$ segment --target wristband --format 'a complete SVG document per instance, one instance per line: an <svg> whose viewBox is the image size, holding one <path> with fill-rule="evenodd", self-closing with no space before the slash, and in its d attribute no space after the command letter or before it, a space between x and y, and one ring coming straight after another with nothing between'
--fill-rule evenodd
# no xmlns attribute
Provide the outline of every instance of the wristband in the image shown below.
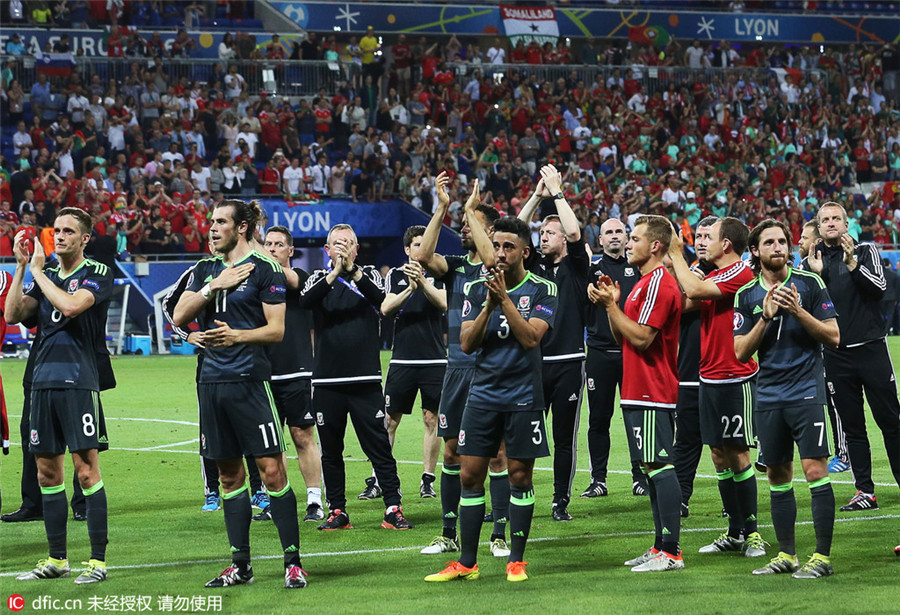
<svg viewBox="0 0 900 615"><path fill-rule="evenodd" d="M200 289L200 293L204 300L209 300L210 297L212 293L211 287L209 283L208 283Z"/></svg>
<svg viewBox="0 0 900 615"><path fill-rule="evenodd" d="M771 321L773 319L771 318L767 318L764 316L762 316L761 319L763 322L767 323Z"/></svg>
<svg viewBox="0 0 900 615"><path fill-rule="evenodd" d="M360 269L359 265L354 263L354 265L351 269L347 271L347 275L352 278Z"/></svg>
<svg viewBox="0 0 900 615"><path fill-rule="evenodd" d="M554 200L565 199L564 191L563 193L562 191L557 194L553 196Z"/></svg>

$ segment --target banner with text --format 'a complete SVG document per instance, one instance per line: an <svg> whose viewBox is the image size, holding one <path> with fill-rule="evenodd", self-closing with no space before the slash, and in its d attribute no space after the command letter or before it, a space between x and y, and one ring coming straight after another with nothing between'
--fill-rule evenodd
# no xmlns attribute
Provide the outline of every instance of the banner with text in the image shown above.
<svg viewBox="0 0 900 615"><path fill-rule="evenodd" d="M517 44L520 40L527 44L534 41L542 45L549 42L555 46L559 36L559 29L554 8L550 7L520 7L500 4L500 11L506 33L512 44Z"/></svg>

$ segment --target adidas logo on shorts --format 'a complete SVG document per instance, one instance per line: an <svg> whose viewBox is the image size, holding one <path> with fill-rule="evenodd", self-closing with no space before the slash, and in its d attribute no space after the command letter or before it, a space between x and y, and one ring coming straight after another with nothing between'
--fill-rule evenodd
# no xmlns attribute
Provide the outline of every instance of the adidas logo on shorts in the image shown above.
<svg viewBox="0 0 900 615"><path fill-rule="evenodd" d="M578 398L576 393L573 393L568 399L568 401L573 402L577 401Z"/></svg>
<svg viewBox="0 0 900 615"><path fill-rule="evenodd" d="M384 418L384 412L381 410L380 410L376 413L375 418Z"/></svg>
<svg viewBox="0 0 900 615"><path fill-rule="evenodd" d="M312 413L307 412L305 416L304 415L304 420L312 420L313 418L314 417L310 414Z"/></svg>

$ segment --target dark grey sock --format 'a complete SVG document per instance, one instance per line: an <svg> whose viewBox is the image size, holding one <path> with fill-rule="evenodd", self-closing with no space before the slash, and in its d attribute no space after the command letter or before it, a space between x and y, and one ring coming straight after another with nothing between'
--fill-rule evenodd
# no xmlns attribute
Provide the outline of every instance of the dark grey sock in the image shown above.
<svg viewBox="0 0 900 615"><path fill-rule="evenodd" d="M740 507L733 477L733 473L730 469L721 472L717 472L718 483L718 487L725 512L727 513L729 521L728 535L733 538L739 538L743 530L743 522L740 512Z"/></svg>
<svg viewBox="0 0 900 615"><path fill-rule="evenodd" d="M681 489L674 468L670 466L650 473L649 483L655 485L658 513L662 527L662 550L674 556L678 555L679 551L680 531Z"/></svg>
<svg viewBox="0 0 900 615"><path fill-rule="evenodd" d="M284 566L300 565L299 546L300 539L299 533L298 510L296 496L291 487L289 482L282 491L277 493L269 493L272 519L277 530L284 554Z"/></svg>
<svg viewBox="0 0 900 615"><path fill-rule="evenodd" d="M87 526L91 547L91 559L105 561L105 554L108 541L108 517L107 496L101 480L90 489L85 490Z"/></svg>
<svg viewBox="0 0 900 615"><path fill-rule="evenodd" d="M833 536L835 517L835 499L830 480L828 477L810 485L812 515L816 537L816 553L825 556L830 556L830 552ZM827 481L823 485L821 481Z"/></svg>
<svg viewBox="0 0 900 615"><path fill-rule="evenodd" d="M659 550L663 550L663 545L662 524L659 512L656 486L653 481L647 481L648 493L650 500L655 533L654 544L654 549Z"/></svg>
<svg viewBox="0 0 900 615"><path fill-rule="evenodd" d="M509 517L510 533L510 554L507 562L517 562L524 561L524 553L530 531L534 509L534 491L533 484L524 489L510 486L510 513Z"/></svg>
<svg viewBox="0 0 900 615"><path fill-rule="evenodd" d="M226 530L231 550L233 562L243 569L250 563L250 540L251 506L249 493L246 485L237 492L223 493L222 501Z"/></svg>
<svg viewBox="0 0 900 615"><path fill-rule="evenodd" d="M782 485L770 485L770 502L772 521L780 551L792 555L796 555L795 538L795 527L797 512L795 493L790 483Z"/></svg>
<svg viewBox="0 0 900 615"><path fill-rule="evenodd" d="M470 491L463 489L461 492L459 522L460 526L460 542L461 552L459 562L467 568L473 567L477 562L477 551L485 510L485 493L483 489L479 491Z"/></svg>
<svg viewBox="0 0 900 615"><path fill-rule="evenodd" d="M510 495L510 486L509 482L508 471L500 473L489 473L489 485L493 523L492 539L497 538L505 539L506 533L506 526L508 522Z"/></svg>
<svg viewBox="0 0 900 615"><path fill-rule="evenodd" d="M460 473L462 467L458 464L445 464L442 469L440 480L440 491L443 525L443 536L449 538L456 538L457 534L456 528L461 494Z"/></svg>
<svg viewBox="0 0 900 615"><path fill-rule="evenodd" d="M740 508L741 515L741 519L743 523L745 537L752 533L757 532L758 528L757 513L758 515L758 493L757 486L752 465L748 465L745 469L734 475L735 488Z"/></svg>
<svg viewBox="0 0 900 615"><path fill-rule="evenodd" d="M49 549L50 557L63 560L68 558L66 545L67 533L68 503L66 493L62 485L58 488L41 488L44 523ZM58 491L47 493L47 490L59 489Z"/></svg>

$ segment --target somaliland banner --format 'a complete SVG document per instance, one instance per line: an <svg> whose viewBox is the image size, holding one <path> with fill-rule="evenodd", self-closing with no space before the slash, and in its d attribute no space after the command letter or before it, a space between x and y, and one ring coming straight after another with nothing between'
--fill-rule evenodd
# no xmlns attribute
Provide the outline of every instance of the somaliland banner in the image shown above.
<svg viewBox="0 0 900 615"><path fill-rule="evenodd" d="M506 33L513 45L522 39L526 44L534 40L541 44L548 42L556 45L559 35L559 28L554 7L519 7L500 4L500 11Z"/></svg>

